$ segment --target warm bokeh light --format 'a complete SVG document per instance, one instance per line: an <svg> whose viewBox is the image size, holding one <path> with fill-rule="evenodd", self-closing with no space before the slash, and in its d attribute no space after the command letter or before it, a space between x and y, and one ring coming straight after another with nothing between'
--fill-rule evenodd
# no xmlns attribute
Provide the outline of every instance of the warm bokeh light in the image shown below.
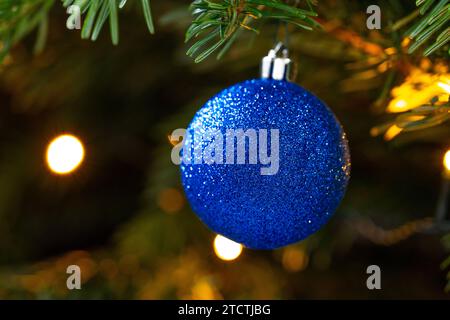
<svg viewBox="0 0 450 320"><path fill-rule="evenodd" d="M210 300L223 299L223 298L211 279L207 277L204 277L198 281L193 285L191 295L184 298L186 298L194 300Z"/></svg>
<svg viewBox="0 0 450 320"><path fill-rule="evenodd" d="M179 211L183 208L184 204L184 200L183 196L180 191L174 188L169 188L162 190L159 194L157 200L158 205L164 212L171 213L175 213Z"/></svg>
<svg viewBox="0 0 450 320"><path fill-rule="evenodd" d="M243 248L243 246L242 245L231 240L220 235L217 235L214 241L214 250L217 256L221 259L226 261L230 261L234 260L239 257L242 252Z"/></svg>
<svg viewBox="0 0 450 320"><path fill-rule="evenodd" d="M448 101L448 95L450 91L450 75L448 69L448 67L437 64L434 71L428 70L426 64L423 68L414 68L402 84L393 88L391 92L392 96L392 100L387 107L386 111L390 113L398 113L408 111L423 105L429 104L432 99L437 99L438 102L444 102Z"/></svg>
<svg viewBox="0 0 450 320"><path fill-rule="evenodd" d="M446 171L450 173L450 148L445 154L443 159L443 163L445 167Z"/></svg>
<svg viewBox="0 0 450 320"><path fill-rule="evenodd" d="M408 105L406 100L402 99L397 100L394 104L394 108L395 106L396 111L401 111L405 109L407 109L407 105Z"/></svg>
<svg viewBox="0 0 450 320"><path fill-rule="evenodd" d="M395 137L402 132L403 129L399 127L396 125L392 125L386 132L384 136L384 138L386 141L390 141L391 140Z"/></svg>
<svg viewBox="0 0 450 320"><path fill-rule="evenodd" d="M450 84L442 82L438 82L438 86L443 89L448 93L450 94Z"/></svg>
<svg viewBox="0 0 450 320"><path fill-rule="evenodd" d="M282 261L283 267L288 271L292 272L296 272L304 270L307 266L309 261L309 257L305 250L301 248L295 247L287 247L283 252Z"/></svg>
<svg viewBox="0 0 450 320"><path fill-rule="evenodd" d="M82 162L84 158L84 149L83 145L80 140L76 137L68 134L64 134L59 136L52 140L47 149L46 158L49 169L53 172L57 174L68 174L72 172L79 167Z"/></svg>

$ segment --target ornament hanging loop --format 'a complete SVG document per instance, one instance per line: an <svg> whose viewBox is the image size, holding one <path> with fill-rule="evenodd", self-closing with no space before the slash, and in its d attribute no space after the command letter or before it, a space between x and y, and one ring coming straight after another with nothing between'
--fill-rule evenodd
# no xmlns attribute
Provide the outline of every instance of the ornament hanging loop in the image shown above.
<svg viewBox="0 0 450 320"><path fill-rule="evenodd" d="M269 51L268 55L263 58L261 62L261 78L278 80L291 81L291 70L293 62L289 57L289 53L288 49L282 42L278 42L274 48Z"/></svg>

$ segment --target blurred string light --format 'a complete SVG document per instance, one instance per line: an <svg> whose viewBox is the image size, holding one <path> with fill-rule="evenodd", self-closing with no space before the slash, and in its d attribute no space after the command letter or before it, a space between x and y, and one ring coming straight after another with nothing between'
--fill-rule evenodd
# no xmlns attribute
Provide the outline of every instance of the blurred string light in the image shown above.
<svg viewBox="0 0 450 320"><path fill-rule="evenodd" d="M438 200L435 216L434 218L429 217L408 222L399 227L390 230L386 230L376 225L369 218L359 218L351 223L359 234L376 244L388 246L395 244L410 237L415 234L419 233L442 232L450 232L450 221L446 220L449 187L450 175L450 149L448 149L443 156L443 168L444 172L443 177L443 181Z"/></svg>
<svg viewBox="0 0 450 320"><path fill-rule="evenodd" d="M76 137L68 134L64 134L57 137L51 141L47 149L46 157L47 165L51 171L57 174L63 175L68 174L72 172L78 168L82 162L84 158L85 153L83 145L80 140Z"/></svg>
<svg viewBox="0 0 450 320"><path fill-rule="evenodd" d="M225 261L231 261L237 259L241 254L243 249L242 245L231 240L220 235L217 235L214 240L214 250L218 258Z"/></svg>
<svg viewBox="0 0 450 320"><path fill-rule="evenodd" d="M367 218L360 218L352 221L352 225L360 235L374 243L379 245L390 246L408 238L415 234L429 230L434 225L434 219L431 217L408 222L401 226L390 230L386 230L383 228L378 226L369 219Z"/></svg>
<svg viewBox="0 0 450 320"><path fill-rule="evenodd" d="M450 221L448 217L448 201L450 186L450 149L447 149L443 157L443 168L442 181L437 204L435 216L436 225L436 229L439 231L450 232Z"/></svg>
<svg viewBox="0 0 450 320"><path fill-rule="evenodd" d="M450 149L448 149L445 154L443 158L443 161L444 167L448 175L450 172Z"/></svg>

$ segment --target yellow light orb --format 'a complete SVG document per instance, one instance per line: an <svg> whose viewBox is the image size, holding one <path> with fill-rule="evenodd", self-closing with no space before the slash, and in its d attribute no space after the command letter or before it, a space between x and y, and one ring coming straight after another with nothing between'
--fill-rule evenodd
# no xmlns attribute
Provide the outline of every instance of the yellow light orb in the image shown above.
<svg viewBox="0 0 450 320"><path fill-rule="evenodd" d="M296 272L304 270L307 266L309 261L309 257L305 251L306 250L304 250L300 248L295 248L289 247L285 249L283 253L282 260L283 267L287 270L291 272Z"/></svg>
<svg viewBox="0 0 450 320"><path fill-rule="evenodd" d="M230 261L234 260L239 257L242 252L244 246L220 235L217 235L214 241L214 250L217 256L222 260L226 261Z"/></svg>
<svg viewBox="0 0 450 320"><path fill-rule="evenodd" d="M386 132L384 136L384 138L386 141L390 141L403 131L404 130L396 125L392 125Z"/></svg>
<svg viewBox="0 0 450 320"><path fill-rule="evenodd" d="M68 134L64 134L57 137L51 141L47 149L46 158L49 169L53 172L57 174L63 175L68 174L72 172L79 167L82 162L84 158L84 149L83 145L80 140L76 137Z"/></svg>
<svg viewBox="0 0 450 320"><path fill-rule="evenodd" d="M443 159L443 163L445 167L446 171L450 173L450 148L445 154Z"/></svg>
<svg viewBox="0 0 450 320"><path fill-rule="evenodd" d="M438 86L444 90L447 91L445 92L450 94L450 84L443 82L438 82Z"/></svg>
<svg viewBox="0 0 450 320"><path fill-rule="evenodd" d="M388 106L387 111L393 113L403 112L408 110L409 109L407 101L403 99L396 99L392 101L391 102Z"/></svg>

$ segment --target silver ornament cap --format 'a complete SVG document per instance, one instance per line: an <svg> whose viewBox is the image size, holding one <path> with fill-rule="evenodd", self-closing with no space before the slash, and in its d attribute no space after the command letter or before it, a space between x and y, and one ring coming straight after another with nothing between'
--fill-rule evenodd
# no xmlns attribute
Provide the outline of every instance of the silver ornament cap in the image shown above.
<svg viewBox="0 0 450 320"><path fill-rule="evenodd" d="M293 62L289 57L289 53L287 48L285 47L283 43L279 42L274 48L270 50L267 56L263 57L260 70L261 78L268 79L280 80L291 81L291 70Z"/></svg>

